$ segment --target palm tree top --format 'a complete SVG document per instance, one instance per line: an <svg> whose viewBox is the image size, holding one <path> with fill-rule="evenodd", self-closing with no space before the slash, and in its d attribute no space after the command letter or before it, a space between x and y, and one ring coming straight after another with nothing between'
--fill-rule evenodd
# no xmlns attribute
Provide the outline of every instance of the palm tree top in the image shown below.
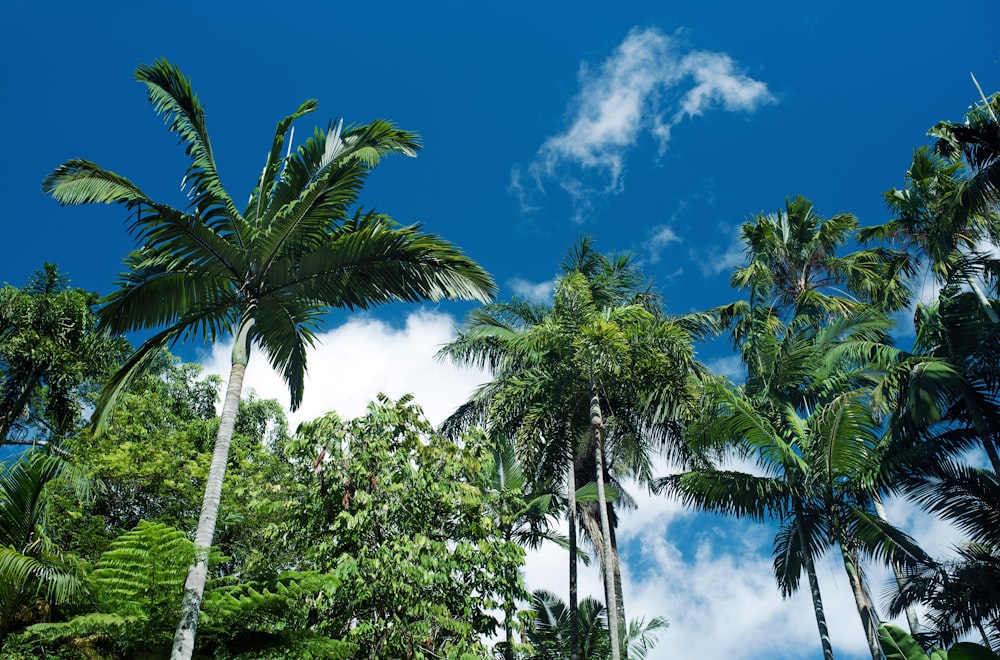
<svg viewBox="0 0 1000 660"><path fill-rule="evenodd" d="M136 69L135 78L145 86L152 106L181 141L190 160L183 184L191 203L183 210L155 201L130 180L83 159L68 160L44 179L43 190L65 205L122 203L129 211L129 229L139 247L125 258L126 272L117 279L118 290L103 299L99 314L102 328L114 333L160 330L139 349L109 386L102 402L112 401L161 346L199 336L212 342L245 326L249 341L257 344L290 386L292 410L302 401L307 348L314 343L322 317L331 308L366 309L385 302L454 299L491 300L497 287L487 273L452 244L416 225L402 226L376 211L355 208L365 178L383 157L394 153L413 157L420 148L419 137L384 120L346 127L340 119L293 148L293 122L316 109L316 100L308 100L279 122L260 176L242 213L220 180L206 126L206 114L189 81L176 66L162 59Z"/></svg>

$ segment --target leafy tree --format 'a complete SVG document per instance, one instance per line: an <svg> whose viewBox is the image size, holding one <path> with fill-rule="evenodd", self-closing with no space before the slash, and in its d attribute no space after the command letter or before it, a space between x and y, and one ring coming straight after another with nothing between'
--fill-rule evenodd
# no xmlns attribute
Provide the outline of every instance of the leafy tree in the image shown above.
<svg viewBox="0 0 1000 660"><path fill-rule="evenodd" d="M118 338L108 337L96 332L97 318L92 309L97 300L96 294L69 287L68 280L54 264L46 263L42 270L34 272L25 288L16 288L8 284L0 288L0 425L0 442L61 440L73 430L80 420L80 410L97 383L110 376L117 360L127 352L127 343Z"/></svg>
<svg viewBox="0 0 1000 660"><path fill-rule="evenodd" d="M345 422L333 413L300 426L291 454L298 464L302 485L272 507L288 520L273 523L269 533L292 543L301 568L333 575L338 585L317 615L320 630L330 637L351 643L369 658L456 657L466 653L481 658L486 653L480 636L494 634L499 626L493 612L508 609L525 594L518 574L525 552L506 537L492 514L505 508L502 499L508 495L491 489L493 462L489 445L481 434L468 434L457 444L434 432L408 396L394 403L380 396L363 417Z"/></svg>
<svg viewBox="0 0 1000 660"><path fill-rule="evenodd" d="M99 431L124 388L168 343L201 334L211 341L230 332L234 339L232 366L196 538L196 560L187 579L182 614L175 640L175 657L190 658L207 571L207 554L212 542L240 392L251 345L259 346L289 385L293 410L301 402L306 366L306 352L323 313L332 308L366 308L386 301L452 298L487 299L495 288L487 274L450 244L416 226L402 227L375 211L349 213L369 172L384 156L395 153L413 155L419 146L416 136L380 119L367 125L343 127L343 121L319 131L294 151L284 143L294 121L318 107L311 99L279 123L262 172L242 214L221 182L206 129L204 109L180 69L161 60L136 69L135 78L146 87L152 106L184 144L192 162L185 176L191 205L184 211L153 200L129 180L83 159L69 160L45 178L42 189L64 204L120 203L133 214L130 229L142 247L129 255L119 289L105 300L100 312L101 326L112 333L163 328L145 342L104 389L93 418Z"/></svg>
<svg viewBox="0 0 1000 660"><path fill-rule="evenodd" d="M107 548L110 542L144 520L188 530L196 525L200 503L211 460L212 442L219 424L215 410L220 380L216 377L202 378L199 365L181 363L164 351L121 397L119 406L105 433L96 439L84 431L63 444L76 465L94 478L94 486L85 498L63 479L50 492L54 524L49 532L57 544L94 563ZM276 401L259 399L252 395L242 399L236 422L215 544L229 559L216 565L216 571L252 577L279 562L272 544L260 536L261 518L254 501L271 493L274 486L292 480L291 467L281 452L287 439L283 412Z"/></svg>

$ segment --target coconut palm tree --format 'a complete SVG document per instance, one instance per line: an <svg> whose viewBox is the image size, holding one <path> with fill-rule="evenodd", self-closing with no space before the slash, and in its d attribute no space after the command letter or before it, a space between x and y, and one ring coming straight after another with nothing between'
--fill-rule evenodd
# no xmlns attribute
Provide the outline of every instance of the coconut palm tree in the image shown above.
<svg viewBox="0 0 1000 660"><path fill-rule="evenodd" d="M373 211L352 210L367 175L383 157L395 153L413 156L420 145L416 136L382 120L352 127L336 121L293 150L290 133L294 121L318 107L312 99L281 120L248 204L241 212L222 184L207 133L204 110L190 84L177 67L161 60L137 68L135 78L145 86L152 106L184 144L191 163L184 179L191 204L183 210L155 201L131 181L84 159L68 160L45 179L42 189L64 204L123 203L132 216L129 228L141 246L126 258L127 271L119 280L120 289L106 298L99 312L102 327L111 333L163 328L143 343L105 387L94 415L95 429L100 432L125 386L152 360L163 345L201 335L212 342L230 333L234 339L232 366L195 542L197 558L189 573L173 653L177 659L191 656L235 415L251 346L257 345L288 383L293 411L302 402L307 353L324 313L331 308L365 309L392 300L415 301L448 298L488 299L495 287L486 272L450 244L413 226L401 226Z"/></svg>

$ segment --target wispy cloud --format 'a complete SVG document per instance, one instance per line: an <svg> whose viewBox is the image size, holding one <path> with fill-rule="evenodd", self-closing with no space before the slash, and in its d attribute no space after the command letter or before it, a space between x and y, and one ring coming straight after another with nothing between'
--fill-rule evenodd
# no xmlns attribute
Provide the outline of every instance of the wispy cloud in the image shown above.
<svg viewBox="0 0 1000 660"><path fill-rule="evenodd" d="M731 381L735 383L742 383L746 378L746 371L740 355L730 355L709 360L706 364L714 374L725 376Z"/></svg>
<svg viewBox="0 0 1000 660"><path fill-rule="evenodd" d="M776 101L765 84L746 75L726 53L692 50L685 52L683 42L654 28L641 29L635 28L600 66L593 68L584 63L579 72L580 91L569 107L570 124L564 131L544 140L526 171L535 181L525 186L524 173L518 165L512 171L511 190L519 195L523 211L534 207L533 195L544 191L543 181L554 181L572 198L578 219L582 219L601 196L620 192L623 187L626 156L646 132L658 142L661 153L666 150L672 131L683 119L697 117L715 106L730 111L752 112L761 105Z"/></svg>
<svg viewBox="0 0 1000 660"><path fill-rule="evenodd" d="M655 264L660 261L663 251L670 245L674 243L681 243L681 239L670 225L656 225L651 231L644 246L645 256L644 262L651 264Z"/></svg>
<svg viewBox="0 0 1000 660"><path fill-rule="evenodd" d="M522 278L513 278L507 281L507 285L511 288L516 295L529 301L540 303L551 303L554 294L555 282L551 280L536 283Z"/></svg>
<svg viewBox="0 0 1000 660"><path fill-rule="evenodd" d="M746 262L745 245L741 238L741 225L737 226L719 233L729 234L730 238L727 244L711 246L703 250L692 250L691 257L699 262L702 274L706 277L716 276L724 273L728 275L734 267L742 265Z"/></svg>

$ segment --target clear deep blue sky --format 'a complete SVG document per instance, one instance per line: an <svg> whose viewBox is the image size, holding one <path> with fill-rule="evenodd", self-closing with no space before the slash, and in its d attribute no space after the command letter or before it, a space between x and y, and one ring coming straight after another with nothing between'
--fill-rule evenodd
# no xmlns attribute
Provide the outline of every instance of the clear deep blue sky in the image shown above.
<svg viewBox="0 0 1000 660"><path fill-rule="evenodd" d="M736 230L750 214L777 209L788 195L807 195L825 217L847 210L869 225L887 220L880 193L901 183L914 147L926 142L925 131L940 119L958 119L977 96L968 73L974 72L988 93L1000 90L1000 6L994 1L824 3L666 2L516 2L494 3L173 2L0 0L0 59L4 67L0 122L5 129L0 175L4 204L0 281L20 285L45 261L58 262L76 285L107 294L131 244L118 207L62 208L39 190L43 176L68 158L83 157L131 178L152 196L179 206L186 158L131 77L135 66L165 56L189 75L204 104L222 179L237 200L246 199L259 173L277 121L307 98L318 98L321 109L297 123L296 143L334 117L361 123L380 116L421 134L425 147L417 159L386 160L372 175L361 199L403 223L419 222L461 246L495 275L505 298L550 280L569 244L586 231L603 251L633 251L665 295L672 313L702 309L731 300L727 277L737 255ZM656 601L640 583L647 566L677 565L727 584L727 566L750 560L763 571L760 582L741 582L727 602L712 602L707 615L747 637L746 646L711 647L701 657L819 657L814 630L805 630L803 648L746 632L774 625L771 619L755 622L749 614L777 607L767 567L770 538L738 527L704 556L705 527L688 528L682 516L671 523L692 539L651 559L637 551L631 566L638 600ZM674 648L683 649L726 634L685 624L684 612L668 611ZM375 316L398 323L410 307L377 311ZM702 351L707 361L720 359L714 347ZM854 641L841 657L860 657ZM457 317L468 307L442 306ZM807 616L792 628L814 626Z"/></svg>
<svg viewBox="0 0 1000 660"><path fill-rule="evenodd" d="M85 157L133 179L153 196L182 205L179 187L186 162L182 151L151 111L131 70L162 55L181 65L204 102L223 180L237 199L250 192L277 120L309 96L319 99L320 110L298 123L298 139L335 116L357 123L382 116L423 135L425 149L416 160L388 160L371 178L363 199L403 222L418 221L462 246L493 273L509 296L513 277L535 282L550 278L567 246L583 231L596 235L600 249L644 251L654 231L668 226L675 237L647 267L677 313L727 300L727 270L707 277L703 270L732 245L734 228L751 213L775 210L791 193L809 196L824 215L851 210L867 223L884 221L879 192L901 183L911 152L935 120L959 117L976 96L968 74L973 70L988 91L1000 88L998 25L1000 6L993 2L849 2L813 7L787 2L761 9L742 3L568 2L444 3L206 2L39 2L0 0L0 51L5 71L0 117L6 129L2 166L4 250L0 279L18 285L45 260L58 262L78 285L106 293L129 246L119 208L63 209L39 192L43 176L68 157ZM629 34L654 30L672 42L678 57L696 50L730 57L734 72L763 83L772 100L749 110L728 111L716 100L700 116L680 118L664 151L649 128L655 115L670 119L693 80L655 86L642 107L639 130L624 137L617 155L625 168L612 194L600 194L612 183L606 171L562 159L524 214L511 186L512 170L520 167L523 181L547 138L568 134L581 103L580 67L588 66L593 79ZM558 185L568 176L592 192L583 211Z"/></svg>

